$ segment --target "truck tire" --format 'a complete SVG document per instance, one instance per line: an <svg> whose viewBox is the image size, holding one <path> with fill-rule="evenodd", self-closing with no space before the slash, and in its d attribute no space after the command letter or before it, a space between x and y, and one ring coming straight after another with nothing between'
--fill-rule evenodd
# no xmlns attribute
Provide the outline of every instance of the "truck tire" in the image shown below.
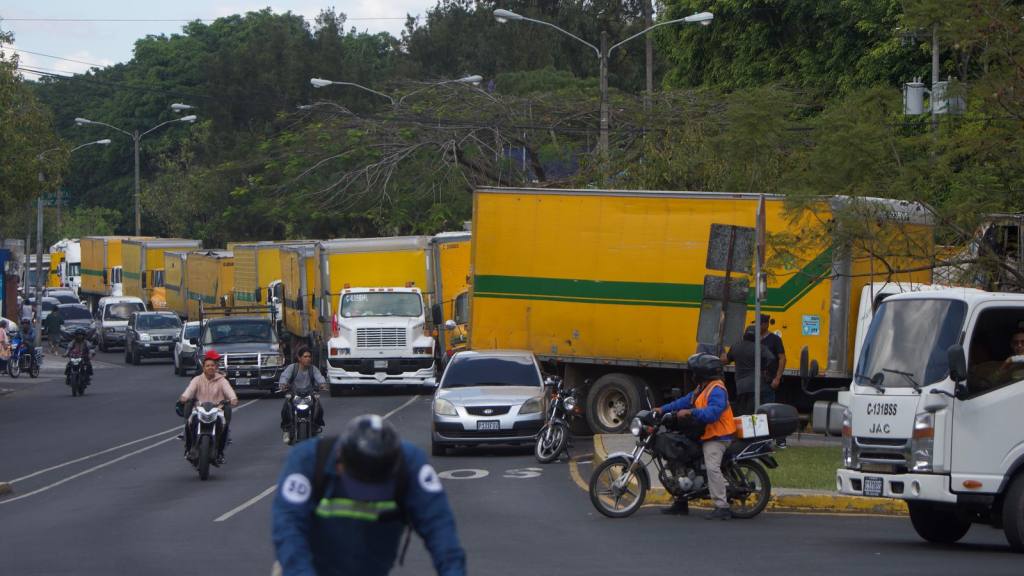
<svg viewBox="0 0 1024 576"><path fill-rule="evenodd" d="M912 524L916 532L926 541L939 544L951 544L957 542L967 533L971 526L971 522L958 516L954 508L946 506L941 506L931 502L909 500L907 503Z"/></svg>
<svg viewBox="0 0 1024 576"><path fill-rule="evenodd" d="M1024 552L1024 473L1018 473L1012 482L1003 502L1002 518L1005 536L1011 548L1016 552Z"/></svg>
<svg viewBox="0 0 1024 576"><path fill-rule="evenodd" d="M640 383L636 377L620 373L610 373L602 376L596 380L587 393L586 410L586 420L594 434L609 434L622 432L628 428L630 420L641 407Z"/></svg>

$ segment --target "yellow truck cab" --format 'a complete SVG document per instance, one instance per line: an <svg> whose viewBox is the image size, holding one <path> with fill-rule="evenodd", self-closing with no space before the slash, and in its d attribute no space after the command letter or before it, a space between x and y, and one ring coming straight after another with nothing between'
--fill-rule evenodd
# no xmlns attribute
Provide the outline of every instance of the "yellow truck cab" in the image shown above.
<svg viewBox="0 0 1024 576"><path fill-rule="evenodd" d="M124 294L142 299L150 310L163 310L167 308L164 284L164 251L195 250L201 248L201 242L197 240L181 239L126 239L121 242Z"/></svg>

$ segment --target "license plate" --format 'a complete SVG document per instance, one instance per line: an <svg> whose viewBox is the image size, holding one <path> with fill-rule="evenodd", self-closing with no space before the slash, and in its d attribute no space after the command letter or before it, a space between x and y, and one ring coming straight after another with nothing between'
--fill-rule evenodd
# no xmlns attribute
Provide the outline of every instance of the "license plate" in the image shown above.
<svg viewBox="0 0 1024 576"><path fill-rule="evenodd" d="M160 352L165 352L169 351L169 346L160 346L159 349Z"/></svg>
<svg viewBox="0 0 1024 576"><path fill-rule="evenodd" d="M374 369L387 369L388 365L388 361L384 360L374 360L373 365Z"/></svg>
<svg viewBox="0 0 1024 576"><path fill-rule="evenodd" d="M477 422L477 430L481 431L500 430L500 421L496 420L483 420Z"/></svg>
<svg viewBox="0 0 1024 576"><path fill-rule="evenodd" d="M883 493L883 478L879 477L865 477L863 481L863 496L869 496L880 497Z"/></svg>
<svg viewBox="0 0 1024 576"><path fill-rule="evenodd" d="M249 386L251 382L251 378L236 378L235 383L236 386Z"/></svg>

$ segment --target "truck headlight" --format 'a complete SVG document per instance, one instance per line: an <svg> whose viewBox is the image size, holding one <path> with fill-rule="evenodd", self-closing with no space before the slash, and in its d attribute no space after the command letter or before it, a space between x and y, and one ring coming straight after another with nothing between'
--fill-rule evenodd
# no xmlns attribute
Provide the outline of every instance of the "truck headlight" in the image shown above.
<svg viewBox="0 0 1024 576"><path fill-rule="evenodd" d="M543 396L538 396L528 400L521 405L519 412L520 415L538 413L541 411Z"/></svg>
<svg viewBox="0 0 1024 576"><path fill-rule="evenodd" d="M911 470L915 472L932 472L932 457L934 446L934 414L926 412L916 415L911 443Z"/></svg>
<svg viewBox="0 0 1024 576"><path fill-rule="evenodd" d="M847 407L842 414L842 448L843 466L847 468L854 468L852 444L852 411Z"/></svg>
<svg viewBox="0 0 1024 576"><path fill-rule="evenodd" d="M277 354L264 356L264 365L268 367L278 367L284 365L284 356Z"/></svg>
<svg viewBox="0 0 1024 576"><path fill-rule="evenodd" d="M152 340L151 336L147 333L140 333L139 336L139 340L143 342L148 342Z"/></svg>
<svg viewBox="0 0 1024 576"><path fill-rule="evenodd" d="M434 399L434 413L438 415L449 416L459 416L455 407L450 401L440 398Z"/></svg>
<svg viewBox="0 0 1024 576"><path fill-rule="evenodd" d="M413 347L413 354L420 355L429 355L433 352L431 347Z"/></svg>
<svg viewBox="0 0 1024 576"><path fill-rule="evenodd" d="M336 356L351 355L351 348L339 348L331 347L329 355L332 356Z"/></svg>

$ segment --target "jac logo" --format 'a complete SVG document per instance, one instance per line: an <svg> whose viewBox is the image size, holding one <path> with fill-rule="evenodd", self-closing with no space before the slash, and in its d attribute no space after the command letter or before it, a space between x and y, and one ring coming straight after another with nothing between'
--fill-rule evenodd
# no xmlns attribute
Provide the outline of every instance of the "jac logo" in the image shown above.
<svg viewBox="0 0 1024 576"><path fill-rule="evenodd" d="M884 424L874 423L870 428L869 433L874 434L891 434L891 428L889 424Z"/></svg>
<svg viewBox="0 0 1024 576"><path fill-rule="evenodd" d="M895 416L897 413L897 404L893 403L885 403L877 402L867 404L866 411L867 415L886 416Z"/></svg>

